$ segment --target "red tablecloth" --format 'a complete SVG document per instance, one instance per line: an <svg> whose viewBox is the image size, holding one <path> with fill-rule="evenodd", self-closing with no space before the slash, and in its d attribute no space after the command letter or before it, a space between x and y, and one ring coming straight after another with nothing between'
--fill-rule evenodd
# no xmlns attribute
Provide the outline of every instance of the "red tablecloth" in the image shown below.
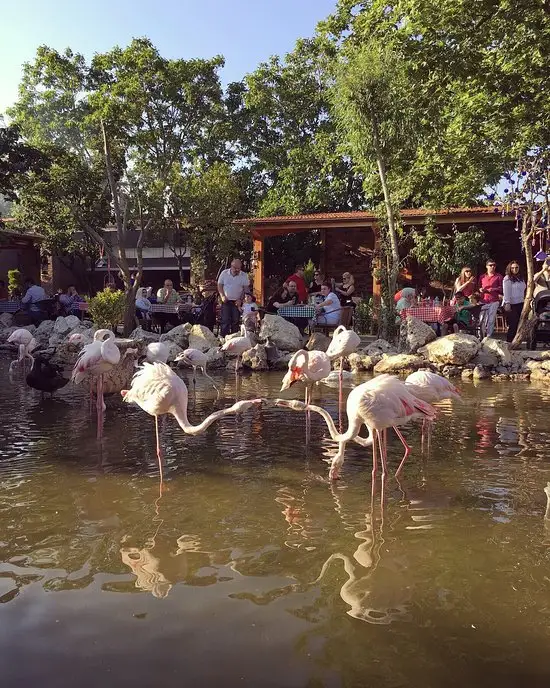
<svg viewBox="0 0 550 688"><path fill-rule="evenodd" d="M437 322L442 323L455 317L456 311L455 307L448 305L441 306L441 305L426 304L403 309L400 314L401 318L405 319L409 316L425 322Z"/></svg>

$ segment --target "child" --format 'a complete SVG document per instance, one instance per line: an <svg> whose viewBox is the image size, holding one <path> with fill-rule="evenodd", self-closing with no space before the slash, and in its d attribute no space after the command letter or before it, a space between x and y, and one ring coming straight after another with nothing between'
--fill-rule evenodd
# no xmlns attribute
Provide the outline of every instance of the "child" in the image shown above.
<svg viewBox="0 0 550 688"><path fill-rule="evenodd" d="M256 298L251 294L246 294L245 296L243 305L241 309L242 315L242 322L247 330L253 332L256 330L256 326L259 319L259 314L258 307L256 303Z"/></svg>
<svg viewBox="0 0 550 688"><path fill-rule="evenodd" d="M470 301L459 291L455 296L455 302L456 312L455 317L446 323L448 327L452 325L453 331L456 335L461 330L466 330L470 328L472 324L472 317L469 308L471 305Z"/></svg>

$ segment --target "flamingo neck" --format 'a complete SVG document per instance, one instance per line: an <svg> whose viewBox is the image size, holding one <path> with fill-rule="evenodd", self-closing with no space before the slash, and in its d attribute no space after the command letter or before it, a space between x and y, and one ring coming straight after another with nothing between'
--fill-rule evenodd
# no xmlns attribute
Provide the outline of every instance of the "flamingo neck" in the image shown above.
<svg viewBox="0 0 550 688"><path fill-rule="evenodd" d="M550 482L545 490L547 498L547 504L544 519L550 521Z"/></svg>
<svg viewBox="0 0 550 688"><path fill-rule="evenodd" d="M323 417L326 423L332 439L337 442L349 442L358 436L362 424L359 418L355 417L350 420L348 415L348 430L343 434L338 433L334 421L329 413L321 407L312 405L308 405L308 409L317 413Z"/></svg>
<svg viewBox="0 0 550 688"><path fill-rule="evenodd" d="M230 407L211 414L198 425L192 425L189 421L187 414L187 406L188 402L187 393L180 393L177 401L172 410L172 414L184 432L189 435L197 435L202 433L211 425L218 420L227 415L235 412L234 407Z"/></svg>

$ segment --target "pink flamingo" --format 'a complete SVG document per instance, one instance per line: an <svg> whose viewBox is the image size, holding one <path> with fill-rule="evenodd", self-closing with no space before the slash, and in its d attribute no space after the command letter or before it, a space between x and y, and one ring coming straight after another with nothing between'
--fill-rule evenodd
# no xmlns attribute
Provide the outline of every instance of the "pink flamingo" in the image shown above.
<svg viewBox="0 0 550 688"><path fill-rule="evenodd" d="M198 425L194 426L189 422L187 414L188 400L188 391L184 381L167 365L162 363L151 364L145 363L134 376L129 390L122 390L121 394L126 402L135 403L146 412L155 417L157 455L161 480L163 479L162 462L162 457L159 434L158 416L168 414L173 415L184 432L189 435L197 435L203 433L211 424L227 415L241 412L262 404L262 399L247 400L236 403L229 407L211 414Z"/></svg>
<svg viewBox="0 0 550 688"><path fill-rule="evenodd" d="M325 409L311 405L307 406L301 402L277 399L274 404L296 410L312 410L324 418L331 436L339 445L339 449L332 461L329 476L331 480L337 479L344 460L345 447L349 441L353 441L365 447L373 445L373 483L376 475L377 465L377 445L380 452L383 479L387 473L385 432L387 428L393 427L404 446L406 451L396 473L399 474L410 451L409 447L397 427L419 417L433 418L435 414L433 407L414 396L408 391L404 383L391 375L382 375L353 389L348 396L346 407L348 418L348 430L344 433L338 433L331 416ZM359 433L363 425L367 426L369 434L368 438L360 437Z"/></svg>
<svg viewBox="0 0 550 688"><path fill-rule="evenodd" d="M359 336L352 330L348 330L344 325L340 325L335 330L326 353L331 360L340 359L339 390L339 401L341 404L342 396L343 362L344 357L348 356L356 351L360 345L361 341Z"/></svg>
<svg viewBox="0 0 550 688"><path fill-rule="evenodd" d="M193 385L196 386L196 372L197 368L201 369L204 376L209 379L216 390L219 394L219 391L213 379L207 374L206 369L208 358L207 354L195 348L188 348L176 356L175 362L179 362L181 361L193 368Z"/></svg>
<svg viewBox="0 0 550 688"><path fill-rule="evenodd" d="M288 364L288 370L284 377L282 382L281 391L288 390L296 381L302 381L306 384L305 401L306 405L311 402L313 388L314 384L326 378L331 372L331 362L326 353L314 350L310 351L302 349L296 352L291 358Z"/></svg>
<svg viewBox="0 0 550 688"><path fill-rule="evenodd" d="M17 345L18 347L18 358L11 362L9 368L10 374L19 364L24 366L26 358L30 359L32 365L32 358L29 353L36 348L37 343L35 339L33 338L32 333L25 329L19 328L12 333L7 340L7 343Z"/></svg>
<svg viewBox="0 0 550 688"><path fill-rule="evenodd" d="M240 360L244 352L252 348L252 343L243 324L241 327L241 336L232 338L226 341L221 348L222 351L226 351L229 353L237 355L235 366L235 373L238 374Z"/></svg>
<svg viewBox="0 0 550 688"><path fill-rule="evenodd" d="M113 332L107 329L101 329L96 331L92 342L83 347L76 362L71 379L75 384L79 384L88 374L97 378L97 389L96 398L98 429L97 434L99 440L102 436L103 414L105 407L103 395L103 375L119 363L121 356L120 351L115 343L115 336Z"/></svg>

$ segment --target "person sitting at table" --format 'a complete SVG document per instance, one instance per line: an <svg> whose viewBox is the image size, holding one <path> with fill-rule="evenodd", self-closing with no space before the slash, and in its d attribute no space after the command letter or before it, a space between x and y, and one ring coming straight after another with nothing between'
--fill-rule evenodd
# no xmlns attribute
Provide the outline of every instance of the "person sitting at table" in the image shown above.
<svg viewBox="0 0 550 688"><path fill-rule="evenodd" d="M157 295L157 303L162 304L171 305L175 305L179 302L179 297L178 292L174 290L172 281L168 279L164 281L164 286L158 290Z"/></svg>
<svg viewBox="0 0 550 688"><path fill-rule="evenodd" d="M344 306L350 306L355 308L355 302L351 299L355 291L354 277L348 272L344 272L342 276L343 280L341 284L337 284L335 291L343 307Z"/></svg>
<svg viewBox="0 0 550 688"><path fill-rule="evenodd" d="M38 302L46 300L47 296L45 290L40 286L31 278L27 278L25 281L25 285L27 289L25 295L21 300L22 304L27 305L30 317L34 324L38 324L41 320L40 313L40 308L37 304Z"/></svg>
<svg viewBox="0 0 550 688"><path fill-rule="evenodd" d="M144 327L149 325L151 318L151 312L152 304L147 298L147 288L138 288L136 295L135 305L136 309L135 314L138 325L143 324Z"/></svg>
<svg viewBox="0 0 550 688"><path fill-rule="evenodd" d="M455 302L456 312L454 317L445 321L445 323L448 332L451 328L455 334L458 334L460 330L467 330L471 328L473 321L472 314L469 308L471 302L460 292L458 292L455 297Z"/></svg>
<svg viewBox="0 0 550 688"><path fill-rule="evenodd" d="M5 281L4 280L0 280L0 300L8 300L8 296L9 296Z"/></svg>
<svg viewBox="0 0 550 688"><path fill-rule="evenodd" d="M290 293L289 286L282 285L272 296L269 300L266 309L267 313L277 314L278 309L284 306L290 306L298 304L298 295L294 284L294 292L292 296Z"/></svg>
<svg viewBox="0 0 550 688"><path fill-rule="evenodd" d="M324 300L315 307L317 314L317 323L325 325L338 325L340 321L341 311L341 305L337 295L331 290L331 282L325 282L322 287L321 292Z"/></svg>
<svg viewBox="0 0 550 688"><path fill-rule="evenodd" d="M65 315L71 314L77 304L83 300L78 293L77 289L74 285L70 285L67 289L65 293L63 292L59 293L58 300L59 304L60 304Z"/></svg>
<svg viewBox="0 0 550 688"><path fill-rule="evenodd" d="M414 305L416 292L415 288L406 287L401 290L401 295L399 300L397 301L396 308L397 313L401 314L401 311Z"/></svg>
<svg viewBox="0 0 550 688"><path fill-rule="evenodd" d="M314 280L310 283L308 291L309 291L309 294L316 294L321 292L321 288L324 281L324 277L319 270L315 270L314 275Z"/></svg>

